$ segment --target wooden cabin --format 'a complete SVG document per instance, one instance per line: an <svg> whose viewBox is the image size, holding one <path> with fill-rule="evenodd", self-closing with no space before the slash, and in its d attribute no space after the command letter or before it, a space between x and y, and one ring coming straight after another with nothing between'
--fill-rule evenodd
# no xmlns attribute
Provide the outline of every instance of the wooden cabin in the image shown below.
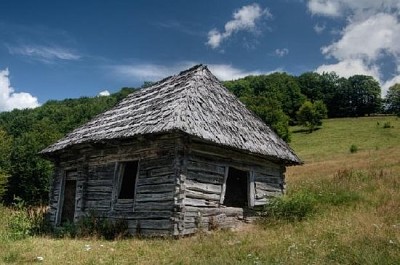
<svg viewBox="0 0 400 265"><path fill-rule="evenodd" d="M218 227L231 227L246 218L246 214L256 207L266 204L271 197L281 195L285 188L285 167L302 163L289 146L232 94L221 83L204 65L198 65L177 75L166 78L149 87L132 93L113 108L101 114L42 151L44 156L54 162L55 170L50 195L50 221L55 227L67 222L74 222L91 212L96 212L98 216L114 220L123 219L127 221L131 234L140 233L144 235L184 235L194 233L200 229L208 229Z"/></svg>

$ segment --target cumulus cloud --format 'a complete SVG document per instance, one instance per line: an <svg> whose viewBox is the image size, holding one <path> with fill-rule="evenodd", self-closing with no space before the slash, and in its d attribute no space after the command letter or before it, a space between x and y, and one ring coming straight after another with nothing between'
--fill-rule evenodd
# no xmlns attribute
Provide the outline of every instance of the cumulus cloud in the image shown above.
<svg viewBox="0 0 400 265"><path fill-rule="evenodd" d="M52 46L30 45L23 45L15 46L7 45L10 54L12 54L24 56L34 60L40 61L46 63L50 63L61 60L67 61L71 61L80 60L81 56L67 49L62 47Z"/></svg>
<svg viewBox="0 0 400 265"><path fill-rule="evenodd" d="M282 57L287 55L289 52L290 51L286 48L282 48L284 49L276 49L275 51L275 55L279 56L277 57Z"/></svg>
<svg viewBox="0 0 400 265"><path fill-rule="evenodd" d="M268 9L262 9L258 4L254 3L254 4L249 5L241 7L241 8L233 13L233 19L227 22L224 27L224 31L220 32L219 30L215 29L210 30L208 34L208 40L206 44L214 49L219 47L222 42L233 34L240 31L255 31L257 27L257 22L263 18L268 18L272 16Z"/></svg>
<svg viewBox="0 0 400 265"><path fill-rule="evenodd" d="M38 99L30 94L23 92L15 92L10 83L9 76L9 70L5 69L0 71L0 111L7 111L15 109L34 108L39 106Z"/></svg>
<svg viewBox="0 0 400 265"><path fill-rule="evenodd" d="M229 80L233 80L237 79L242 78L249 75L258 75L262 74L262 72L257 70L253 71L247 71L242 69L236 68L230 65L224 64L210 64L208 66L211 72L219 79L223 81Z"/></svg>
<svg viewBox="0 0 400 265"><path fill-rule="evenodd" d="M381 12L398 12L398 9L400 9L400 2L397 0L365 0L361 1L349 0L308 0L308 8L312 14L326 16L335 17L346 16L350 15L358 17L365 17Z"/></svg>
<svg viewBox="0 0 400 265"><path fill-rule="evenodd" d="M375 61L385 54L388 54L396 57L400 57L400 47L398 44L400 40L400 23L395 15L380 13L363 20L351 23L343 30L341 39L329 45L322 48L322 53L340 60L351 58L362 58L367 61Z"/></svg>
<svg viewBox="0 0 400 265"><path fill-rule="evenodd" d="M335 64L324 64L320 66L315 71L320 73L327 72L336 72L340 76L348 78L349 77L357 74L368 75L372 76L378 80L380 80L380 76L379 69L376 65L366 65L365 62L359 59L346 59L339 62Z"/></svg>
<svg viewBox="0 0 400 265"><path fill-rule="evenodd" d="M111 93L107 90L105 90L100 92L99 92L98 96L109 96L110 94Z"/></svg>
<svg viewBox="0 0 400 265"><path fill-rule="evenodd" d="M321 52L328 58L336 60L336 63L320 65L317 69L318 72L327 71L334 71L340 75L347 77L356 74L364 74L373 76L381 83L384 95L389 84L400 80L400 68L392 69L391 73L383 72L383 69L388 69L387 63L395 62L398 66L400 62L400 26L400 1L396 0L366 0L362 1L342 0L309 0L308 7L312 14L331 17L337 19L345 19L346 25L342 31L338 33L338 39L327 45L321 47Z"/></svg>

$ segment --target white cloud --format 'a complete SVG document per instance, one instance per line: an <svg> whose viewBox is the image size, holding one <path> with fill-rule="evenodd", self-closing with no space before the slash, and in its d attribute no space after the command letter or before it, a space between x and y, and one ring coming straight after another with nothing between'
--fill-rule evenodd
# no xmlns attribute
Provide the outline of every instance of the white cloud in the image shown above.
<svg viewBox="0 0 400 265"><path fill-rule="evenodd" d="M99 92L98 96L109 96L110 94L111 93L107 90L105 90L100 92Z"/></svg>
<svg viewBox="0 0 400 265"><path fill-rule="evenodd" d="M112 72L119 77L130 80L149 81L157 81L161 79L177 73L191 67L197 63L186 62L182 62L176 64L167 66L155 64L136 64L128 65L130 64L112 66Z"/></svg>
<svg viewBox="0 0 400 265"><path fill-rule="evenodd" d="M22 55L28 57L32 59L46 63L51 63L58 60L66 60L70 61L79 60L81 56L65 48L54 46L29 45L11 46L7 45L10 54Z"/></svg>
<svg viewBox="0 0 400 265"><path fill-rule="evenodd" d="M308 3L308 7L310 11L314 14L318 14L328 16L339 16L340 14L340 6L339 1L315 0L310 0Z"/></svg>
<svg viewBox="0 0 400 265"><path fill-rule="evenodd" d="M286 56L289 52L290 51L286 48L282 48L284 49L277 49L275 50L275 54L279 57L281 57Z"/></svg>
<svg viewBox="0 0 400 265"><path fill-rule="evenodd" d="M361 58L367 61L376 61L382 54L389 54L396 57L400 56L400 47L398 44L400 40L400 23L395 15L380 13L363 20L351 23L343 30L341 39L329 45L322 48L322 52L339 60L351 58Z"/></svg>
<svg viewBox="0 0 400 265"><path fill-rule="evenodd" d="M336 72L340 76L348 78L353 75L359 74L372 76L378 80L380 80L380 76L379 69L376 65L372 65L368 66L366 63L359 59L347 59L339 62L335 64L324 64L320 66L315 71L320 73L327 72Z"/></svg>
<svg viewBox="0 0 400 265"><path fill-rule="evenodd" d="M392 78L386 81L382 84L382 89L383 93L381 94L386 95L387 92L390 87L396 84L400 84L400 74L396 76L395 76Z"/></svg>
<svg viewBox="0 0 400 265"><path fill-rule="evenodd" d="M112 72L119 78L123 78L128 80L151 81L157 81L169 76L174 75L195 65L200 63L196 62L185 61L170 65L145 64L127 65L120 65L112 67ZM268 72L259 70L249 71L233 67L232 65L224 64L208 64L207 66L214 75L219 79L224 81L227 80L232 80L244 77L249 75L253 75L268 74L274 72L281 71L281 69L277 69Z"/></svg>
<svg viewBox="0 0 400 265"><path fill-rule="evenodd" d="M255 71L247 71L242 69L236 68L230 65L222 64L211 64L207 66L213 74L219 79L223 81L229 80L233 80L237 79L242 78L249 75L258 75L262 74L262 72L257 70Z"/></svg>
<svg viewBox="0 0 400 265"><path fill-rule="evenodd" d="M224 31L222 33L216 29L212 29L208 34L208 40L206 44L214 49L219 47L222 42L233 34L239 31L255 31L257 26L256 23L262 18L268 18L272 16L268 9L263 9L257 4L256 3L241 7L240 9L233 13L233 19L227 22L224 27Z"/></svg>
<svg viewBox="0 0 400 265"><path fill-rule="evenodd" d="M336 62L331 64L323 64L315 70L319 72L328 71L334 71L341 76L348 77L355 74L361 74L370 75L377 79L380 83L384 94L389 86L395 82L400 81L400 68L393 68L388 72L383 72L392 67L387 64L394 62L398 65L400 64L400 28L400 1L396 0L365 0L361 1L347 0L309 0L308 7L312 14L327 16L345 21L346 25L338 35L338 39L327 45L321 48L321 52L328 58L336 60ZM392 77L388 77L391 73Z"/></svg>
<svg viewBox="0 0 400 265"><path fill-rule="evenodd" d="M320 34L325 30L326 26L327 25L322 24L324 25L316 24L314 27L314 31L318 34Z"/></svg>
<svg viewBox="0 0 400 265"><path fill-rule="evenodd" d="M364 0L360 1L354 0L308 0L308 8L312 14L333 17L337 17L344 16L353 15L360 18L369 16L381 12L399 12L400 6L400 2L397 0Z"/></svg>
<svg viewBox="0 0 400 265"><path fill-rule="evenodd" d="M39 106L38 99L30 94L29 93L21 92L16 93L11 86L9 78L9 73L8 69L0 70L0 111L8 111L13 109L34 108Z"/></svg>

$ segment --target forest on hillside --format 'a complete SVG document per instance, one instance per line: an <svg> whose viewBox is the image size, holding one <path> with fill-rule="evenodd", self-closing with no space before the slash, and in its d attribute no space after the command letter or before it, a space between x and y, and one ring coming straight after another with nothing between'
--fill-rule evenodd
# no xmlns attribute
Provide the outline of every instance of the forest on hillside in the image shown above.
<svg viewBox="0 0 400 265"><path fill-rule="evenodd" d="M290 138L289 125L305 124L315 117L319 120L326 117L357 117L386 112L399 114L400 98L400 85L396 85L389 89L387 100L381 99L381 89L379 83L370 76L356 75L349 78L342 78L333 73L318 74L309 72L296 77L285 73L274 73L269 75L249 76L237 80L224 82L225 86L237 96L249 108L276 131L282 138L289 142ZM39 151L98 114L110 108L129 94L151 84L147 82L140 88L123 88L118 92L111 95L91 98L67 99L59 101L52 100L35 109L14 110L0 113L0 201L11 203L16 197L20 198L29 204L47 203L49 184L51 180L52 166L50 162L43 159L38 155Z"/></svg>

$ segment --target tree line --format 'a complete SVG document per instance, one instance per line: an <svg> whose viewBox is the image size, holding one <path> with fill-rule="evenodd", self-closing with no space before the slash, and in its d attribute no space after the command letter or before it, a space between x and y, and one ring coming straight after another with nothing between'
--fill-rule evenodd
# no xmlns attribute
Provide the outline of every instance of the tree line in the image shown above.
<svg viewBox="0 0 400 265"><path fill-rule="evenodd" d="M355 75L349 78L341 78L333 73L305 73L299 76L293 76L286 73L274 73L269 75L249 76L237 80L224 82L225 86L231 91L255 113L275 130L286 142L290 140L289 125L300 124L308 126L319 126L323 117L353 117L381 113L385 110L391 112L400 114L400 84L389 90L386 102L381 99L379 83L370 76ZM11 203L16 196L30 204L47 203L48 199L48 191L52 173L52 164L39 156L38 152L77 127L83 124L98 114L110 108L130 93L141 88L122 88L120 91L109 96L73 99L67 99L59 101L52 100L35 109L14 110L0 113L0 201ZM148 86L150 82L146 82L142 87Z"/></svg>

